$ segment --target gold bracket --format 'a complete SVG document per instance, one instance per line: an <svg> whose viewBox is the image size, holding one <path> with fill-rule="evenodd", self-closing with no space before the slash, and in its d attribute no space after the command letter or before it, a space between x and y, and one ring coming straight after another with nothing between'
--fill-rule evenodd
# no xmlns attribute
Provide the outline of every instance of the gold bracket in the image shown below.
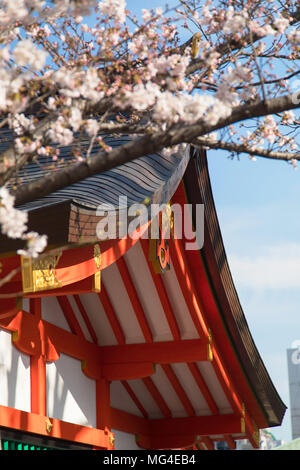
<svg viewBox="0 0 300 470"><path fill-rule="evenodd" d="M45 420L46 426L46 430L48 433L52 433L51 432L53 425L50 420L51 419L47 418Z"/></svg>
<svg viewBox="0 0 300 470"><path fill-rule="evenodd" d="M212 334L210 329L208 329L208 342L209 340L207 347L207 358L209 362L213 361L213 357L212 344Z"/></svg>
<svg viewBox="0 0 300 470"><path fill-rule="evenodd" d="M46 255L36 259L28 258L21 256L21 265L22 277L23 293L36 292L44 290L53 289L61 287L61 283L57 279L55 273L55 269L62 254L61 252L57 254Z"/></svg>
<svg viewBox="0 0 300 470"><path fill-rule="evenodd" d="M111 433L109 437L109 443L112 448L114 446L115 438L113 434Z"/></svg>
<svg viewBox="0 0 300 470"><path fill-rule="evenodd" d="M246 412L245 408L245 404L243 402L242 404L242 409L241 426L241 433L245 434L244 433L246 432L245 417Z"/></svg>
<svg viewBox="0 0 300 470"><path fill-rule="evenodd" d="M96 292L100 292L101 290L101 253L99 244L96 244L94 247L94 259L97 270L95 274L94 273L93 291Z"/></svg>
<svg viewBox="0 0 300 470"><path fill-rule="evenodd" d="M172 229L172 213L170 203L168 203L161 212L152 220L151 227L152 237L154 234L154 238L150 237L149 252L149 258L152 263L155 274L161 274L170 269L170 249L169 242L170 232Z"/></svg>
<svg viewBox="0 0 300 470"><path fill-rule="evenodd" d="M254 430L253 434L252 435L253 439L258 447L259 447L260 439L260 432L255 422L253 422Z"/></svg>

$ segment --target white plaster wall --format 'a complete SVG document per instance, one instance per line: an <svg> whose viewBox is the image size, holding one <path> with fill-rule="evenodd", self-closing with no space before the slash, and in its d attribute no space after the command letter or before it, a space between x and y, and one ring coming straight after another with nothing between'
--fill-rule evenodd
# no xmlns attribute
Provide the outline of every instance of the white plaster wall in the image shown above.
<svg viewBox="0 0 300 470"><path fill-rule="evenodd" d="M114 432L115 438L115 449L118 450L141 450L141 448L137 446L135 439L135 435L120 431L112 429L113 434Z"/></svg>
<svg viewBox="0 0 300 470"><path fill-rule="evenodd" d="M30 359L29 355L26 355L22 353L12 344L11 333L5 330L0 329L0 405L8 406L17 409L30 412Z"/></svg>
<svg viewBox="0 0 300 470"><path fill-rule="evenodd" d="M47 400L47 415L54 418L81 425L92 427L96 427L96 382L83 374L80 361L66 355L62 354L56 362L46 364Z"/></svg>
<svg viewBox="0 0 300 470"><path fill-rule="evenodd" d="M71 331L61 308L55 296L51 296L42 298L42 319L47 321L57 326L70 332Z"/></svg>

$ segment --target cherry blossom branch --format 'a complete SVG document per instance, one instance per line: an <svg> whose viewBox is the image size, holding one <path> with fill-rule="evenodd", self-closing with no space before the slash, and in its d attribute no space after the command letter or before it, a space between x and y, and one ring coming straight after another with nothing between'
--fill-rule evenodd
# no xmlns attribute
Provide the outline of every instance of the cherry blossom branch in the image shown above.
<svg viewBox="0 0 300 470"><path fill-rule="evenodd" d="M212 149L216 149L225 150L234 153L245 153L249 155L270 159L286 161L290 162L294 160L300 160L300 153L280 152L259 148L251 147L249 145L230 142L226 142L218 140L214 140L206 138L200 138L200 137L191 142L195 147L206 147Z"/></svg>
<svg viewBox="0 0 300 470"><path fill-rule="evenodd" d="M215 47L215 51L221 56L225 56L231 53L236 50L241 50L247 47L252 43L255 43L265 37L264 35L258 35L254 33L250 32L243 35L240 39L236 40L230 36L228 40ZM200 58L195 60L188 66L186 71L187 75L193 74L206 65L206 61ZM294 13L290 13L289 16L291 18L290 25L295 25L300 19L300 9L299 6ZM191 44L192 38L182 46L183 48Z"/></svg>
<svg viewBox="0 0 300 470"><path fill-rule="evenodd" d="M29 202L38 197L44 196L85 178L123 164L145 155L161 151L164 147L171 147L183 143L190 143L194 142L196 138L238 122L298 108L300 104L295 102L295 98L294 94L288 94L280 97L254 103L247 106L243 105L235 108L230 116L219 120L216 124L212 125L202 120L197 123L189 125L182 124L165 131L161 132L150 133L127 143L108 152L102 151L80 163L74 164L70 166L20 187L14 191L16 206Z"/></svg>

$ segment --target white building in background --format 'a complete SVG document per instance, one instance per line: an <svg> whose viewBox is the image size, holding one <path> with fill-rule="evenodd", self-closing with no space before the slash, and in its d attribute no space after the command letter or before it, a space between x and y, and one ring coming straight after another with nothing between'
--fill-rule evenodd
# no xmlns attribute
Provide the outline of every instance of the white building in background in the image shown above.
<svg viewBox="0 0 300 470"><path fill-rule="evenodd" d="M260 443L259 450L271 450L284 444L285 442L281 440L277 440L275 436L267 429L264 429L260 431ZM241 440L237 441L237 450L254 450L252 446L248 440L244 439L245 440Z"/></svg>
<svg viewBox="0 0 300 470"><path fill-rule="evenodd" d="M288 373L289 381L290 406L292 434L292 441L300 437L300 339L292 343L291 348L287 350Z"/></svg>

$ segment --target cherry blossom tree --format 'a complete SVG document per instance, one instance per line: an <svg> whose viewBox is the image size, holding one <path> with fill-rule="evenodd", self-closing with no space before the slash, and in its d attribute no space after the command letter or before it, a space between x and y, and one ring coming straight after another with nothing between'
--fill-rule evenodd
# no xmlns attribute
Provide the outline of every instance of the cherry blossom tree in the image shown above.
<svg viewBox="0 0 300 470"><path fill-rule="evenodd" d="M0 129L9 129L13 139L0 154L0 226L3 233L12 238L23 238L27 243L25 254L36 257L46 246L46 237L27 231L27 215L17 207L92 175L153 152L169 152L186 145L225 150L233 155L244 154L253 160L257 157L282 160L295 167L300 159L297 110L300 100L299 60L300 42L300 6L298 0L189 0L179 0L177 5L141 11L141 15L135 16L123 0L62 0L58 1L26 0L0 0ZM46 156L50 165L57 168L39 179L24 185L18 178L19 173L29 162L36 161ZM104 135L131 136L130 141L113 149L106 144ZM68 147L73 163L61 166L60 147ZM92 153L95 144L101 149ZM89 144L83 148L82 140Z"/></svg>

